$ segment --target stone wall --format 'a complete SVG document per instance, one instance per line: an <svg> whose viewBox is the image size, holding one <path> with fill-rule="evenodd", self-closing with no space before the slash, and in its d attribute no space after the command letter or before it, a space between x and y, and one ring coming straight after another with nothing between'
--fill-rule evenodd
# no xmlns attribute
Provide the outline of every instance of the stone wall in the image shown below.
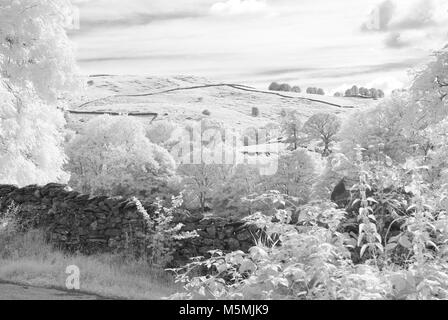
<svg viewBox="0 0 448 320"><path fill-rule="evenodd" d="M6 211L13 203L18 208L17 219L19 227L25 231L31 229L44 229L48 241L61 249L73 252L78 251L85 254L89 254L97 252L120 252L126 250L131 250L136 253L144 253L148 239L151 234L145 218L153 216L155 209L151 204L143 206L145 210L139 208L138 201L132 199L101 197L90 197L71 190L64 185L54 184L49 184L45 186L31 186L20 188L9 185L0 185L0 215ZM208 251L218 249L225 251L241 250L246 251L253 245L253 235L256 230L251 226L246 226L243 222L213 217L205 217L200 214L184 214L175 217L173 223L182 223L184 231L196 231L200 237L183 240L179 244L175 259L180 262L194 256L205 255Z"/></svg>

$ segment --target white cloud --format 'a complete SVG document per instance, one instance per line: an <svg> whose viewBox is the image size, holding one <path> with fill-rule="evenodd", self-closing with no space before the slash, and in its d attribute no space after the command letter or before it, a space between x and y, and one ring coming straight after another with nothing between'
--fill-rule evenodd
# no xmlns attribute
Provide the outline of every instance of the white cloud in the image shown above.
<svg viewBox="0 0 448 320"><path fill-rule="evenodd" d="M367 22L362 25L362 31L385 32L385 37L384 44L390 48L400 48L414 46L424 48L425 39L430 39L434 44L434 38L438 44L440 40L446 40L446 35L440 33L440 29L448 27L448 5L446 0L385 0L375 6Z"/></svg>
<svg viewBox="0 0 448 320"><path fill-rule="evenodd" d="M176 74L189 74L207 77L221 81L232 81L258 85L264 89L271 81L283 81L297 84L303 87L312 86L322 87L328 91L345 83L344 90L355 84L365 86L370 80L387 76L392 76L406 83L406 68L398 66L405 59L425 59L432 52L421 48L437 49L443 46L441 39L447 39L447 28L440 24L430 25L416 32L412 29L397 30L400 34L395 43L398 47L386 50L383 42L391 30L369 33L359 32L359 28L373 7L384 0L339 0L188 0L176 1L156 0L78 0L81 13L81 30L71 35L78 45L80 64L86 73L146 74L165 76ZM447 11L436 11L433 16L436 21L440 21ZM287 70L278 74L269 73L270 70ZM397 5L398 15L409 11L400 12L402 5ZM448 0L432 0L436 3L443 1L448 5ZM385 87L395 87L393 80ZM391 69L388 65L399 64ZM410 20L415 22L417 14ZM376 68L384 64L386 68ZM406 2L410 0L391 0ZM354 66L362 67L358 71Z"/></svg>
<svg viewBox="0 0 448 320"><path fill-rule="evenodd" d="M237 15L248 14L265 13L269 11L268 6L265 1L261 0L227 0L229 1L215 3L210 9L210 13L217 15Z"/></svg>
<svg viewBox="0 0 448 320"><path fill-rule="evenodd" d="M400 89L404 87L405 85L403 82L394 77L390 76L384 76L386 77L377 78L370 82L365 85L365 87L370 88L378 88L383 90L384 92L389 93L396 89Z"/></svg>

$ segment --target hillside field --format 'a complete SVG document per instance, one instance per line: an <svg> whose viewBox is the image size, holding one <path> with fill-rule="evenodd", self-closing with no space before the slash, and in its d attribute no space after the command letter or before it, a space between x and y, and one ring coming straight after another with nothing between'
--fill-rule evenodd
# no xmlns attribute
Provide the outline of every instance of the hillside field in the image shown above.
<svg viewBox="0 0 448 320"><path fill-rule="evenodd" d="M153 77L100 75L87 78L86 89L78 99L71 102L70 109L77 111L91 111L129 113L158 113L157 120L169 120L181 123L188 120L198 120L204 117L202 113L205 109L211 112L209 118L222 122L224 126L237 129L243 129L249 127L261 127L269 123L277 122L281 109L296 109L303 122L317 112L333 113L343 117L357 109L376 105L379 101L364 99L313 95L290 92L278 92L249 87L242 84L229 84L213 83L203 78L180 76L167 79ZM70 126L76 128L92 116L79 114L69 116ZM257 118L251 115L253 107L259 108L260 114ZM154 117L145 117L150 122Z"/></svg>

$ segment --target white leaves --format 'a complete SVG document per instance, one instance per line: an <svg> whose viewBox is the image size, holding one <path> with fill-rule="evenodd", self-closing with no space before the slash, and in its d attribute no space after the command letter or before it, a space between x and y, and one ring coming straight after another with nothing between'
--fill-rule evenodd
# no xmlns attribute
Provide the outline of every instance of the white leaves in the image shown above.
<svg viewBox="0 0 448 320"><path fill-rule="evenodd" d="M240 273L248 272L252 272L256 270L257 268L256 264L254 263L249 259L245 259L241 264L239 270Z"/></svg>
<svg viewBox="0 0 448 320"><path fill-rule="evenodd" d="M360 254L361 259L365 253L365 252L368 248L369 246L368 244L364 244L361 249Z"/></svg>
<svg viewBox="0 0 448 320"><path fill-rule="evenodd" d="M69 1L65 0L56 1L46 0L35 1L31 0L17 0L3 6L0 12L0 69L3 73L8 75L8 80L14 88L25 88L47 103L55 103L56 99L72 90L78 88L79 80L76 76L78 72L73 48L64 29L65 24L72 7Z"/></svg>
<svg viewBox="0 0 448 320"><path fill-rule="evenodd" d="M0 183L15 184L22 186L32 184L45 184L49 182L58 182L65 183L69 177L61 170L65 159L62 148L63 138L61 134L64 123L63 115L60 111L53 107L40 103L38 99L30 99L25 96L18 100L3 89L0 82L0 100L6 103L0 105L0 116L3 112L6 118L0 117Z"/></svg>
<svg viewBox="0 0 448 320"><path fill-rule="evenodd" d="M399 244L392 242L391 242L387 244L385 248L387 250L385 251L390 251L394 250L397 246Z"/></svg>
<svg viewBox="0 0 448 320"><path fill-rule="evenodd" d="M398 241L400 245L408 249L411 249L412 247L412 243L407 236L404 235L400 237Z"/></svg>
<svg viewBox="0 0 448 320"><path fill-rule="evenodd" d="M161 186L174 176L176 166L174 160L166 150L150 142L145 133L144 127L140 120L125 116L99 116L88 122L81 133L74 138L67 146L67 154L70 158L66 168L72 173L71 184L78 189L84 188L86 192L97 193L107 193L111 195L121 195L125 196L137 192L152 189L156 186Z"/></svg>
<svg viewBox="0 0 448 320"><path fill-rule="evenodd" d="M260 247L253 247L249 250L251 258L255 260L259 260L266 259L269 257L268 253L263 249Z"/></svg>

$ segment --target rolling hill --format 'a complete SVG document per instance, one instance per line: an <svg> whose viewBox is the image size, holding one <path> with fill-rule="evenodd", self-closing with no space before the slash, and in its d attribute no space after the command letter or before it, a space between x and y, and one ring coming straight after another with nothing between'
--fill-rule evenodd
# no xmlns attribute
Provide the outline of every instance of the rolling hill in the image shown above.
<svg viewBox="0 0 448 320"><path fill-rule="evenodd" d="M354 110L367 107L378 103L378 101L353 98L322 96L288 92L277 92L254 88L240 84L220 83L213 83L206 79L202 78L186 76L180 76L167 79L154 77L130 76L97 75L88 77L88 84L86 89L78 99L71 101L70 109L79 113L69 115L69 122L72 127L76 127L96 115L82 114L92 112L134 113L138 114L146 113L142 116L150 122L153 118L150 113L157 113L157 120L168 119L181 123L188 120L198 120L204 117L203 111L207 109L210 113L210 118L221 122L226 126L238 129L249 127L260 127L278 120L280 111L285 108L296 109L303 121L318 112L326 112L344 116ZM252 117L252 111L254 107L258 108L260 113L259 117Z"/></svg>

